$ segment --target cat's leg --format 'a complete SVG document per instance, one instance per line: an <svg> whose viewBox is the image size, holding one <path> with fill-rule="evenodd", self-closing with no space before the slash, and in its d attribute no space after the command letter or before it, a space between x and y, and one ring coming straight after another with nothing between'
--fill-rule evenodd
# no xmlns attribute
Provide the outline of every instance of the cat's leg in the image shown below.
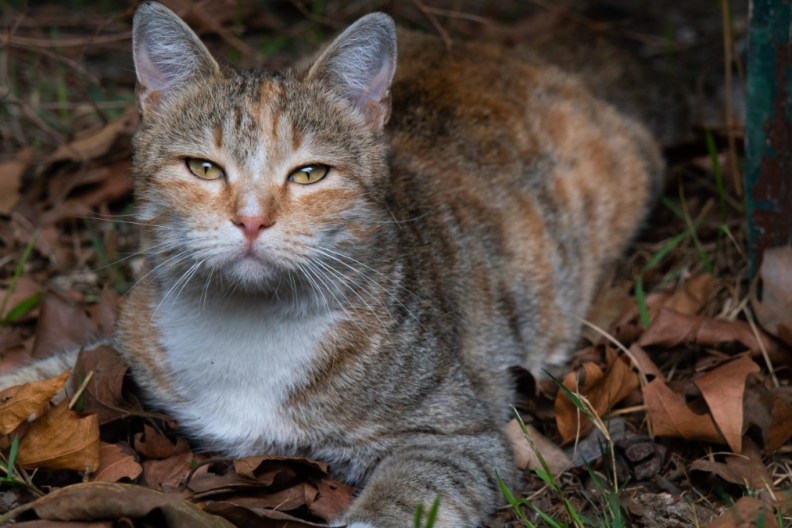
<svg viewBox="0 0 792 528"><path fill-rule="evenodd" d="M426 435L406 440L377 464L359 496L353 503L345 518L349 528L403 528L413 526L416 510L422 504L424 512L428 512L434 500L439 497L439 512L434 528L473 528L479 526L503 500L498 481L499 477L510 487L516 480L516 471L511 454L504 436L492 430L477 434L457 435Z"/></svg>

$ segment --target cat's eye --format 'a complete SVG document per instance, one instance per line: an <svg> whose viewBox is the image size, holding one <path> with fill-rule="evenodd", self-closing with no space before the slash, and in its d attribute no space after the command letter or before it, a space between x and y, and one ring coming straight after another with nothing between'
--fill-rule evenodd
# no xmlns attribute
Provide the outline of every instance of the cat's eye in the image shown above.
<svg viewBox="0 0 792 528"><path fill-rule="evenodd" d="M300 184L305 185L314 183L320 180L326 176L330 168L325 165L317 164L315 165L310 165L302 167L296 170L289 175L289 181Z"/></svg>
<svg viewBox="0 0 792 528"><path fill-rule="evenodd" d="M224 172L218 165L206 160L195 158L186 158L186 165L192 174L202 179L211 180L219 179L225 177Z"/></svg>

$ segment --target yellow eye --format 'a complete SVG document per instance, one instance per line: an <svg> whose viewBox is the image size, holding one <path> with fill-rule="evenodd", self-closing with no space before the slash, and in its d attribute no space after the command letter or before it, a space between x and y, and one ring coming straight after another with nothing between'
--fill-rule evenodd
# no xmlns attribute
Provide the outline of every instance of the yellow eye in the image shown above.
<svg viewBox="0 0 792 528"><path fill-rule="evenodd" d="M222 178L225 176L224 171L217 165L209 161L195 158L187 158L186 163L188 168L192 174L202 179L211 180Z"/></svg>
<svg viewBox="0 0 792 528"><path fill-rule="evenodd" d="M289 181L304 185L315 183L325 177L329 171L329 167L325 165L310 165L299 168L289 175Z"/></svg>

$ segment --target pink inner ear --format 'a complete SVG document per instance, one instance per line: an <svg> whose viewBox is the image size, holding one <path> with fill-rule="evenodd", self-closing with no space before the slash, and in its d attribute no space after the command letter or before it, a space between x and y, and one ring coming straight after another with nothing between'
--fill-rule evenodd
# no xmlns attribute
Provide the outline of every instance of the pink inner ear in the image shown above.
<svg viewBox="0 0 792 528"><path fill-rule="evenodd" d="M166 85L162 71L153 64L144 46L140 46L135 51L135 61L137 77L140 83L148 90L161 90Z"/></svg>
<svg viewBox="0 0 792 528"><path fill-rule="evenodd" d="M369 79L367 89L362 91L354 98L354 102L357 107L365 111L371 102L379 103L387 96L392 74L392 66L390 61L383 61L379 71Z"/></svg>

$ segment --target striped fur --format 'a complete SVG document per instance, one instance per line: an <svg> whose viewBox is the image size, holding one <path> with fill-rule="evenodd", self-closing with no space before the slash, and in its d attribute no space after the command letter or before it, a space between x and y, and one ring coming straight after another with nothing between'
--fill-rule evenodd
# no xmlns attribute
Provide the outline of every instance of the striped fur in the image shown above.
<svg viewBox="0 0 792 528"><path fill-rule="evenodd" d="M398 33L398 67L391 83L397 38L391 19L379 13L361 19L306 68L281 73L264 70L240 72L218 65L190 30L165 8L148 2L138 9L134 30L142 123L135 139L136 194L150 274L132 291L120 319L116 343L151 403L172 413L199 444L235 455L269 453L312 456L329 462L339 477L365 485L345 519L358 528L401 528L410 525L416 506L442 498L437 528L478 526L500 502L497 478L516 482L511 453L501 429L513 393L509 367L520 364L536 374L565 362L602 271L614 262L639 227L662 177L663 164L653 138L642 126L593 96L574 78L552 67L523 62L494 45L456 43L450 52L433 37ZM226 178L203 181L186 170L185 156L208 160L223 168ZM298 167L318 163L332 167L325 178L311 185L295 185L287 176ZM240 216L267 219L252 239L241 229Z"/></svg>

